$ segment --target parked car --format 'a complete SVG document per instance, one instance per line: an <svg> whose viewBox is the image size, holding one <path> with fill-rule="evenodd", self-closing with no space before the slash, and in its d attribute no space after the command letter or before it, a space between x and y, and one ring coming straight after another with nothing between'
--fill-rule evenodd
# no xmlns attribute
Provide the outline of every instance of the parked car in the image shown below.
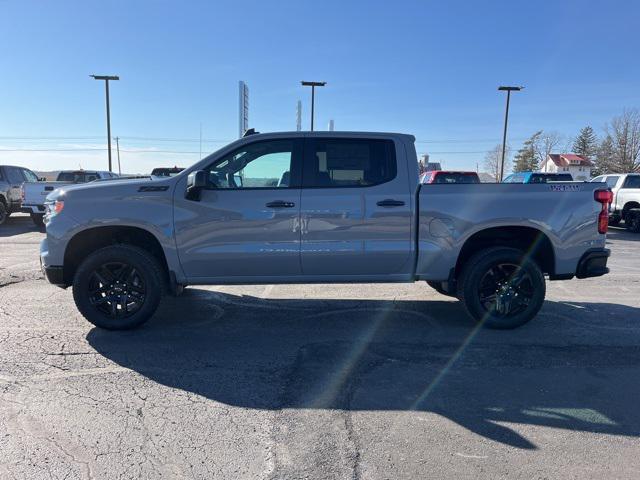
<svg viewBox="0 0 640 480"><path fill-rule="evenodd" d="M479 175L475 172L469 171L447 171L437 170L435 171L427 171L420 176L420 183L450 184L457 183L480 183Z"/></svg>
<svg viewBox="0 0 640 480"><path fill-rule="evenodd" d="M131 329L151 318L164 291L179 294L186 285L215 284L426 282L443 294L458 297L476 322L494 328L514 328L536 316L545 298L545 276L555 280L600 276L608 272L605 240L611 192L598 184L585 182L567 185L532 185L526 190L510 184L420 184L413 135L378 133L298 132L249 135L219 150L174 177L97 182L56 190L47 197L47 234L40 248L41 265L48 281L62 287L72 286L77 309L94 325L108 329ZM572 209L556 209L557 204L572 204Z"/></svg>
<svg viewBox="0 0 640 480"><path fill-rule="evenodd" d="M633 209L640 208L640 173L627 173L625 174L608 174L599 176L592 179L591 182L605 182L611 190L613 194L613 200L610 207L611 213L610 225L617 225L622 221L629 222L629 212Z"/></svg>
<svg viewBox="0 0 640 480"><path fill-rule="evenodd" d="M16 166L0 165L0 224L3 224L10 215L14 212L20 211L22 204L21 185L25 182L37 182L38 178L36 174L27 168Z"/></svg>
<svg viewBox="0 0 640 480"><path fill-rule="evenodd" d="M119 177L114 173L106 171L82 170L72 170L68 171L59 171L55 182L47 182L41 181L36 183L31 181L26 181L22 186L21 192L22 200L22 211L30 214L33 221L37 226L44 226L43 218L45 211L45 200L46 196L57 188L65 185L72 184L88 183L97 180L109 180Z"/></svg>
<svg viewBox="0 0 640 480"><path fill-rule="evenodd" d="M506 177L503 181L503 183L539 183L558 182L573 181L572 175L568 173L557 173L535 172L517 172L519 173L514 173Z"/></svg>
<svg viewBox="0 0 640 480"><path fill-rule="evenodd" d="M175 166L173 167L162 167L154 168L151 173L152 176L165 177L172 177L178 174L184 170L184 168Z"/></svg>

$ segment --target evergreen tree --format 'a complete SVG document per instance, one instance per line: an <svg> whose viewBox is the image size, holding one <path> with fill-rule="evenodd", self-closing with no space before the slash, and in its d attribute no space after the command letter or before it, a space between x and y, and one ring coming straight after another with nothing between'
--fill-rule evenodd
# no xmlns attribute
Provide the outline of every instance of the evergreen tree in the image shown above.
<svg viewBox="0 0 640 480"><path fill-rule="evenodd" d="M602 141L597 150L595 158L595 165L591 175L596 176L608 173L613 173L616 171L615 166L615 152L613 140L611 136L607 135Z"/></svg>
<svg viewBox="0 0 640 480"><path fill-rule="evenodd" d="M598 152L598 140L594 131L589 125L580 130L578 137L574 141L572 149L574 153L587 159L594 160Z"/></svg>
<svg viewBox="0 0 640 480"><path fill-rule="evenodd" d="M513 173L519 172L534 171L538 170L538 162L536 156L538 144L543 131L539 131L535 133L528 139L524 142L522 148L519 149L514 158L513 165Z"/></svg>

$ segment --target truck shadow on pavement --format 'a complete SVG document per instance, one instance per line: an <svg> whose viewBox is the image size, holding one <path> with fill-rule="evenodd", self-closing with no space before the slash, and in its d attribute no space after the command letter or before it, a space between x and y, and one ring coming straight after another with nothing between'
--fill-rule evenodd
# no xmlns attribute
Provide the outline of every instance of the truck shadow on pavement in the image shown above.
<svg viewBox="0 0 640 480"><path fill-rule="evenodd" d="M39 232L43 233L45 231L44 227L41 228L36 226L31 219L29 215L20 215L12 214L0 227L0 237L8 237L20 235L30 232Z"/></svg>
<svg viewBox="0 0 640 480"><path fill-rule="evenodd" d="M405 301L322 299L270 299L191 288L183 296L162 305L153 321L141 329L128 332L109 332L93 328L86 338L96 351L118 364L161 384L233 406L257 409L330 409L348 411L414 411L417 416L427 412L438 414L485 438L516 448L533 449L538 447L521 432L532 426L640 437L640 412L636 406L640 393L640 309L615 304L547 302L538 318L516 331L492 331L476 328L457 301ZM415 427L425 429L425 436L438 434L428 422L418 422Z"/></svg>

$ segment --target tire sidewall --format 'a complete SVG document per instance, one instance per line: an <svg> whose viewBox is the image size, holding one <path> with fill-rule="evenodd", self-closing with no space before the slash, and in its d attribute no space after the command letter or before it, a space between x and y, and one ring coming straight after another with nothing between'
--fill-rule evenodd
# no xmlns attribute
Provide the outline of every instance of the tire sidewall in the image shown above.
<svg viewBox="0 0 640 480"><path fill-rule="evenodd" d="M537 264L532 260L528 259L524 253L516 249L506 248L494 248L480 253L471 258L463 274L460 293L468 312L477 321L488 328L499 329L509 329L518 327L526 323L536 316L543 304L546 292L546 286L544 276ZM478 287L482 278L491 266L497 263L511 263L516 264L527 271L531 278L533 289L533 295L529 304L523 312L506 318L489 314L481 304L478 292Z"/></svg>
<svg viewBox="0 0 640 480"><path fill-rule="evenodd" d="M9 215L8 216L8 211L3 201L0 201L0 224L1 226L5 222Z"/></svg>
<svg viewBox="0 0 640 480"><path fill-rule="evenodd" d="M162 279L160 275L159 265L155 259L139 248L126 246L112 246L103 248L88 256L81 264L77 270L73 282L73 295L77 307L84 317L95 326L110 330L124 330L134 328L147 321L156 310L162 295ZM89 298L88 287L92 273L100 266L110 262L119 262L126 263L134 267L142 278L146 289L144 303L138 311L129 317L117 319L105 315L92 305Z"/></svg>

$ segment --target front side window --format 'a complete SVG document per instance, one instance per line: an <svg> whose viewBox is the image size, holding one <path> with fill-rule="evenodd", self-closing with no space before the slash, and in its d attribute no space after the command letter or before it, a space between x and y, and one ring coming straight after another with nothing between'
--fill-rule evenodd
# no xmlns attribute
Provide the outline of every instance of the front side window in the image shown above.
<svg viewBox="0 0 640 480"><path fill-rule="evenodd" d="M31 171L27 169L23 169L22 171L24 176L28 182L36 182L38 181L38 177Z"/></svg>
<svg viewBox="0 0 640 480"><path fill-rule="evenodd" d="M631 175L626 178L626 179L624 183L623 188L630 188L636 189L640 188L640 175Z"/></svg>
<svg viewBox="0 0 640 480"><path fill-rule="evenodd" d="M304 184L308 187L323 187L327 188L346 187L366 187L389 182L395 178L397 173L394 141L389 140L367 139L313 139L307 141L309 146L305 158Z"/></svg>
<svg viewBox="0 0 640 480"><path fill-rule="evenodd" d="M616 185L619 179L619 176L608 176L606 179L607 186L610 188L614 188Z"/></svg>
<svg viewBox="0 0 640 480"><path fill-rule="evenodd" d="M274 140L248 144L217 161L207 169L211 188L222 189L261 188L287 188L291 186L291 173L295 142L291 140Z"/></svg>

